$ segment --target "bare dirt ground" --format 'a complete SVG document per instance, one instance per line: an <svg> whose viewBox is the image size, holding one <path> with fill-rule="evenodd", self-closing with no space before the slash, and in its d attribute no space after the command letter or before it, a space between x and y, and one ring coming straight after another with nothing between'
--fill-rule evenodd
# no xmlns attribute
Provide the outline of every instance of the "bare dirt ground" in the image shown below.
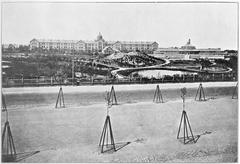
<svg viewBox="0 0 240 164"><path fill-rule="evenodd" d="M18 156L20 162L89 162L237 162L238 128L238 99L231 99L231 95L226 95L220 97L216 96L215 99L210 99L204 102L195 101L191 98L186 99L186 109L194 135L201 135L197 142L198 143L185 145L176 139L182 110L182 102L180 98L162 103L145 102L123 103L113 106L110 110L110 114L114 138L119 150L115 152L108 152L101 154L98 145L101 133L106 116L106 105L103 103L81 106L67 106L61 109L55 109L53 104L42 106L26 106L19 110L15 105L9 106L9 120ZM4 113L2 113L2 128L4 124Z"/></svg>
<svg viewBox="0 0 240 164"><path fill-rule="evenodd" d="M13 94L32 93L56 93L58 86L49 86L45 87L21 87L3 88L4 93ZM64 93L88 92L92 93L99 92L103 92L107 90L109 90L109 85L95 85L91 86L64 86ZM139 91L152 89L153 88L155 89L157 84L132 84L130 85L115 85L115 89L118 90L130 91L135 90ZM178 89L183 87L192 88L196 88L199 86L199 82L195 82L197 83L164 83L160 84L160 88L163 89ZM204 87L226 87L235 86L237 82L204 82Z"/></svg>

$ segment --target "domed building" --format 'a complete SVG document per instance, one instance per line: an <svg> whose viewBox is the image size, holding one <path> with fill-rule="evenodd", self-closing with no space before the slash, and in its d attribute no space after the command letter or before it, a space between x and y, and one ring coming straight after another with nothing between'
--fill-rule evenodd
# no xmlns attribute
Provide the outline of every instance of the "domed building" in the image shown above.
<svg viewBox="0 0 240 164"><path fill-rule="evenodd" d="M97 37L97 38L96 42L97 41L103 40L104 41L102 34L101 35L100 31Z"/></svg>
<svg viewBox="0 0 240 164"><path fill-rule="evenodd" d="M105 41L102 35L99 31L99 33L96 40L91 41L81 40L58 40L38 39L32 39L30 42L30 48L31 50L40 48L41 49L48 49L46 50L54 49L64 51L71 51L69 52L76 51L97 52L101 52L107 46L120 51L127 51L129 52L138 50L142 51L146 50L149 51L153 51L157 50L158 46L158 43L154 41ZM106 49L110 50L109 48Z"/></svg>
<svg viewBox="0 0 240 164"><path fill-rule="evenodd" d="M224 58L224 55L223 50L222 52L220 48L210 48L198 49L194 46L191 44L191 40L189 38L187 42L187 43L179 48L177 47L163 48L159 48L155 51L154 52L154 56L164 58L176 60L182 59L181 60L187 59L206 58Z"/></svg>
<svg viewBox="0 0 240 164"><path fill-rule="evenodd" d="M191 40L189 39L187 43L185 44L187 45L182 46L181 49L191 50L196 49L196 47L192 45L191 44Z"/></svg>

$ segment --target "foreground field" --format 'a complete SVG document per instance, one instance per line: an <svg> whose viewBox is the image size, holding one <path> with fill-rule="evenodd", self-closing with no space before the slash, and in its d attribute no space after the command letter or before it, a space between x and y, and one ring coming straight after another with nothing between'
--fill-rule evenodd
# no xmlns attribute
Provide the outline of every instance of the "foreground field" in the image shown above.
<svg viewBox="0 0 240 164"><path fill-rule="evenodd" d="M48 95L34 96L37 105L31 104L22 105L19 109L15 102L25 101L23 94L16 96L9 94L7 95L9 106L9 117L10 123L20 162L232 162L237 161L238 129L238 103L237 99L231 99L231 93L225 91L230 89L226 89L218 89L211 98L204 102L195 101L189 96L186 103L186 109L192 128L194 135L201 135L197 142L198 143L185 145L178 141L176 137L182 109L182 101L178 98L169 98L162 104L156 104L149 101L122 101L120 96L120 105L113 106L110 111L113 133L115 141L120 149L117 152L101 154L98 145L106 114L106 105L103 103L92 103L85 105L74 104L74 105L69 104L63 109L54 109L54 102L50 104L46 104L48 100L44 99ZM219 90L222 92L221 96L215 95ZM4 115L2 115L2 127L4 122ZM137 95L141 95L140 91ZM69 96L66 93L65 97Z"/></svg>

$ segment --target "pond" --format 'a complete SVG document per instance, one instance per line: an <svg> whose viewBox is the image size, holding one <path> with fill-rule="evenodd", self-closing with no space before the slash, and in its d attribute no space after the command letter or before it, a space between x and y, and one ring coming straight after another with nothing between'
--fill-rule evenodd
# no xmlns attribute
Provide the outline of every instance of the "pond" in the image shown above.
<svg viewBox="0 0 240 164"><path fill-rule="evenodd" d="M145 70L141 71L135 72L132 74L137 73L140 75L140 76L148 78L154 77L155 78L161 78L167 75L169 76L178 75L195 75L198 73L190 72L179 71L163 70Z"/></svg>

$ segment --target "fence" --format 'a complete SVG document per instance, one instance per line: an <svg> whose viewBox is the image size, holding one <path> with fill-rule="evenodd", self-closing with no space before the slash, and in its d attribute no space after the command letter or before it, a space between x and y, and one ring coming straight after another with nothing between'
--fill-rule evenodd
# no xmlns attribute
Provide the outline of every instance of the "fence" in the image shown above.
<svg viewBox="0 0 240 164"><path fill-rule="evenodd" d="M157 78L159 79L153 78L149 79L145 78L137 78L129 77L125 79L110 79L106 77L105 79L94 79L94 78L82 80L76 79L72 80L72 78L64 79L64 80L60 82L51 77L49 77L28 79L21 78L23 79L13 79L7 78L3 79L2 83L2 87L14 87L35 86L44 86L65 85L97 85L118 84L137 84L158 83L177 83L182 82L180 83L189 82L200 82L221 81L237 81L237 76L231 73L227 73L229 74L213 74L197 75L193 75L171 76L166 76L162 78Z"/></svg>

